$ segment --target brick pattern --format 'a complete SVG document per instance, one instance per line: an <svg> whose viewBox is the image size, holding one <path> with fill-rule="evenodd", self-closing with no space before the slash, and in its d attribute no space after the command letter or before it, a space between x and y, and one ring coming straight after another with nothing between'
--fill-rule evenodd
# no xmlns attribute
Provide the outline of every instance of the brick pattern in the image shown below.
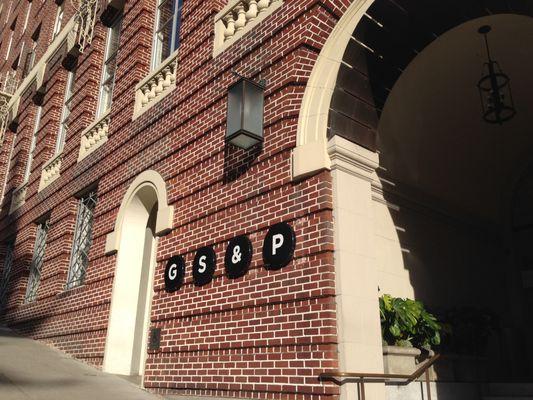
<svg viewBox="0 0 533 400"><path fill-rule="evenodd" d="M58 62L47 71L47 90L25 205L8 216L11 192L21 183L37 109L30 99L35 86L22 96L17 134L9 133L0 150L0 183L7 172L7 188L0 215L0 245L16 233L17 239L9 298L4 320L21 332L44 341L96 366L102 366L116 256L104 256L105 236L112 231L121 201L131 181L141 172L151 168L161 173L167 184L169 203L175 207L172 232L159 239L150 326L162 328L161 349L148 352L144 384L148 389L161 393L233 397L305 399L338 397L338 387L317 381L318 373L338 367L337 349L331 176L326 171L296 183L291 181L290 151L295 147L298 114L306 83L321 47L350 1L285 1L283 7L213 60L214 16L227 2L221 1L184 0L176 89L153 108L132 122L135 85L148 74L156 0L126 1L108 142L77 163L81 132L95 119L106 29L98 22L92 44L79 59L74 99L59 178L41 192L37 192L42 166L52 155L58 127L67 74ZM265 141L262 150L240 151L224 144L227 87L237 79L231 71L267 81L265 104ZM89 265L84 286L64 291L73 236L77 203L76 194L97 182L98 195ZM294 261L279 272L264 270L260 252L268 227L283 220L292 224L298 238ZM51 224L37 300L30 304L22 304L35 236L35 221L50 214ZM253 243L254 253L250 270L242 279L230 280L224 275L223 258L228 239L246 233ZM212 244L219 259L213 283L199 289L192 284L191 263L197 248ZM49 43L57 5L35 0L29 25L16 44L28 39L40 22L42 27L38 58ZM169 256L183 254L187 264L185 285L173 295L164 291L163 271ZM17 29L21 28L27 0L19 0L8 21L18 16ZM0 33L0 57L4 56L10 21ZM70 2L65 2L65 22L73 14ZM7 160L11 140L16 141L12 158ZM10 68L11 59L3 62L1 72Z"/></svg>

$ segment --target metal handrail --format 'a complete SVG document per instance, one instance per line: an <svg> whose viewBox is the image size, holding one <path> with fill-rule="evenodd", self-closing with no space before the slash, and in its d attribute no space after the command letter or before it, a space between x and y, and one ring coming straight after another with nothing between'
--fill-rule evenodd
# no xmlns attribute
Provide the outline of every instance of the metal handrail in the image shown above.
<svg viewBox="0 0 533 400"><path fill-rule="evenodd" d="M427 391L427 396L428 400L431 400L431 393L429 375L429 368L440 358L440 354L434 354L410 375L404 374L371 373L348 372L332 371L319 374L319 380L325 381L326 380L333 381L339 384L339 378L355 378L359 380L361 391L360 400L365 400L365 391L364 387L365 379L370 379L374 381L381 379L385 380L400 379L405 379L404 385L410 383L419 378L423 374L425 374L425 379Z"/></svg>

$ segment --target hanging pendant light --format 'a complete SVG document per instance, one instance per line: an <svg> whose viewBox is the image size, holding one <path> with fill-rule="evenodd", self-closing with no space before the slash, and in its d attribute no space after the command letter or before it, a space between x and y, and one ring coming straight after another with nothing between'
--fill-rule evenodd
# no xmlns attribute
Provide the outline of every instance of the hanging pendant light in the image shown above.
<svg viewBox="0 0 533 400"><path fill-rule="evenodd" d="M479 28L478 32L484 36L485 43L488 61L484 65L483 75L477 85L479 90L483 113L483 118L486 122L500 125L514 117L516 113L512 96L510 84L510 78L503 72L498 63L491 58L487 34L492 30L488 24Z"/></svg>

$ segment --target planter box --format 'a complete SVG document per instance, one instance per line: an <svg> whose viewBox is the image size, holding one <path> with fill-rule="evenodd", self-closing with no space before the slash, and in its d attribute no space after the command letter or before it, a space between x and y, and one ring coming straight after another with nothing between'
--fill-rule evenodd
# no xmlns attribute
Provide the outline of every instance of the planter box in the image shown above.
<svg viewBox="0 0 533 400"><path fill-rule="evenodd" d="M418 368L417 363L417 358L421 356L421 351L418 349L410 347L390 346L384 346L383 350L384 372L390 374L404 374L408 375L413 373Z"/></svg>

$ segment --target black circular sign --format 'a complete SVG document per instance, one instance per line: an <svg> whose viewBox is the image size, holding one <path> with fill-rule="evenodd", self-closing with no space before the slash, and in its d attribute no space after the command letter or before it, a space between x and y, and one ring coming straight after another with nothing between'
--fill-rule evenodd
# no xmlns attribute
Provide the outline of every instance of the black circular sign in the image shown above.
<svg viewBox="0 0 533 400"><path fill-rule="evenodd" d="M184 280L185 270L185 262L182 256L173 256L168 260L165 271L165 290L168 292L173 292L179 290L183 284Z"/></svg>
<svg viewBox="0 0 533 400"><path fill-rule="evenodd" d="M294 253L296 242L296 238L293 228L287 223L278 223L270 228L264 240L263 247L263 259L266 270L277 270L282 268L288 264L292 260Z"/></svg>
<svg viewBox="0 0 533 400"><path fill-rule="evenodd" d="M193 278L195 286L202 286L207 284L211 282L215 270L216 264L216 255L212 247L201 247L196 253L193 263Z"/></svg>
<svg viewBox="0 0 533 400"><path fill-rule="evenodd" d="M252 258L253 250L251 242L247 236L243 235L234 238L230 241L225 254L225 267L226 273L229 278L234 279L244 276L247 272Z"/></svg>

